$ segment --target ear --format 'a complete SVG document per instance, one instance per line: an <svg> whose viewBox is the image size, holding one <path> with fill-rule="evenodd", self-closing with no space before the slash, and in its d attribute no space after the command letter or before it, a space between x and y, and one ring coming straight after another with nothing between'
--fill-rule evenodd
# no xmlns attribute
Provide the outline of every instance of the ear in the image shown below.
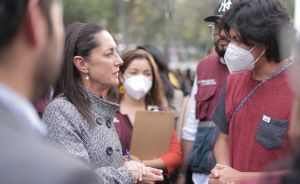
<svg viewBox="0 0 300 184"><path fill-rule="evenodd" d="M48 33L48 28L46 19L44 14L43 13L38 0L29 0L27 7L27 12L25 16L24 23L24 33L25 37L28 41L28 43L35 47L41 48L42 46L43 48L46 43L46 41Z"/></svg>
<svg viewBox="0 0 300 184"><path fill-rule="evenodd" d="M75 56L73 60L74 63L76 67L80 72L84 74L88 74L88 64L82 56Z"/></svg>

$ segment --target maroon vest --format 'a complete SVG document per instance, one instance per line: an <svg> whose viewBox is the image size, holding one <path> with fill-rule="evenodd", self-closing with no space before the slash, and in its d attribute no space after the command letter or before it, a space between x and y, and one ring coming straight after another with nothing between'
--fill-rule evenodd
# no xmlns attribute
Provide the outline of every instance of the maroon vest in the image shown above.
<svg viewBox="0 0 300 184"><path fill-rule="evenodd" d="M196 118L202 121L211 121L212 117L212 113L215 107L225 84L226 79L229 73L227 66L221 63L218 54L212 54L203 59L197 66L197 80L198 90L195 96L196 104Z"/></svg>

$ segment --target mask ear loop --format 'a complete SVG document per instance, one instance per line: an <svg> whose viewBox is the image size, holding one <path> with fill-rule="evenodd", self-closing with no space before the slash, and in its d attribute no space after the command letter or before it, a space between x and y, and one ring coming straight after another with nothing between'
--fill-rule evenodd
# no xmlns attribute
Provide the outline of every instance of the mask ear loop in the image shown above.
<svg viewBox="0 0 300 184"><path fill-rule="evenodd" d="M257 58L256 60L255 58L255 63L261 58L266 51L266 49L264 49L261 53ZM257 42L249 51L252 55L252 52L257 45Z"/></svg>
<svg viewBox="0 0 300 184"><path fill-rule="evenodd" d="M266 49L264 49L257 59L256 58L255 63L263 56L264 53L265 55Z"/></svg>
<svg viewBox="0 0 300 184"><path fill-rule="evenodd" d="M257 45L257 42L249 51L250 53L254 50Z"/></svg>

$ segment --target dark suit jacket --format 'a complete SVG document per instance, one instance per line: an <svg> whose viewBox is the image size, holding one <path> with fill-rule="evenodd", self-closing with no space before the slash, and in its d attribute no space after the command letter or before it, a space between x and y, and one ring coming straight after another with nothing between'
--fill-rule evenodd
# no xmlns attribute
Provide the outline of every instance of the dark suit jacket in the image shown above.
<svg viewBox="0 0 300 184"><path fill-rule="evenodd" d="M71 156L61 152L39 140L30 133L12 114L0 105L0 183L3 184L83 184L102 183L87 166L75 159Z"/></svg>

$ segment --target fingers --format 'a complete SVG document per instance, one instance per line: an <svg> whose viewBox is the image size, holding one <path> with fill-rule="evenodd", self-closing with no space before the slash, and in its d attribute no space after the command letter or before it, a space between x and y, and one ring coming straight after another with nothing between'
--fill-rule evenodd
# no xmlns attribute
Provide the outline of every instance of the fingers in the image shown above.
<svg viewBox="0 0 300 184"><path fill-rule="evenodd" d="M211 172L210 177L213 178L217 178L221 175L220 174L218 169L212 169Z"/></svg>
<svg viewBox="0 0 300 184"><path fill-rule="evenodd" d="M220 175L220 170L224 169L226 166L227 165L217 164L216 165L211 171L211 173L210 177L213 178L218 178Z"/></svg>
<svg viewBox="0 0 300 184"><path fill-rule="evenodd" d="M143 164L139 162L135 163L137 164L138 171L137 169L138 175L138 180L140 183L143 179L144 169L145 171L144 166L145 168L144 164Z"/></svg>
<svg viewBox="0 0 300 184"><path fill-rule="evenodd" d="M150 172L157 175L162 175L163 171L162 170L150 167L145 167L146 171L149 172Z"/></svg>
<svg viewBox="0 0 300 184"><path fill-rule="evenodd" d="M130 162L126 162L125 165L132 174L134 178L135 183L139 182L137 181L142 181L143 179L143 173L145 173L145 165L139 162L133 161L128 161Z"/></svg>
<svg viewBox="0 0 300 184"><path fill-rule="evenodd" d="M208 184L219 184L219 181L216 179L209 179L208 182Z"/></svg>
<svg viewBox="0 0 300 184"><path fill-rule="evenodd" d="M145 167L145 165L141 163L133 161L130 161L125 164L127 167L131 172L134 178L135 183L139 182L140 183L152 183L155 181L163 181L164 179L162 174L162 170L154 168L149 167Z"/></svg>
<svg viewBox="0 0 300 184"><path fill-rule="evenodd" d="M146 173L146 166L144 165L142 169L142 174L145 175Z"/></svg>
<svg viewBox="0 0 300 184"><path fill-rule="evenodd" d="M145 174L143 176L143 181L163 181L164 177L163 179L162 171L161 170L149 167L146 167Z"/></svg>
<svg viewBox="0 0 300 184"><path fill-rule="evenodd" d="M137 183L139 180L139 176L137 172L132 171L132 175L133 173L135 183Z"/></svg>
<svg viewBox="0 0 300 184"><path fill-rule="evenodd" d="M226 166L227 165L217 164L216 164L215 168L221 170L225 168Z"/></svg>
<svg viewBox="0 0 300 184"><path fill-rule="evenodd" d="M150 173L145 172L147 173L143 176L143 181L146 181L144 182L149 181L163 181L164 179L162 175L160 176L154 174L149 172Z"/></svg>

